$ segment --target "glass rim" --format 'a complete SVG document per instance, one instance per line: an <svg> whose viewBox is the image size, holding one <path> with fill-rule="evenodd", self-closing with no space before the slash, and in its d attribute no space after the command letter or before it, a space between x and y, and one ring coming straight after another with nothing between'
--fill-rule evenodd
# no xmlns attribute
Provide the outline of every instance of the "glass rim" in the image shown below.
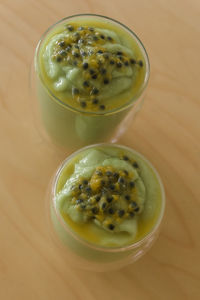
<svg viewBox="0 0 200 300"><path fill-rule="evenodd" d="M36 47L35 51L34 64L36 70L36 65L39 71L38 75L44 87L50 95L53 98L60 104L72 111L86 115L98 116L105 115L103 116L113 114L126 109L130 107L136 103L139 98L146 88L149 80L150 70L150 64L147 52L143 44L139 38L130 28L119 21L109 17L98 14L84 13L82 14L75 14L61 19L55 23L48 27L48 28L42 35ZM85 17L87 16L92 17L96 17L108 20L119 25L127 31L134 38L140 49L143 55L145 62L146 70L143 82L138 91L128 102L114 109L103 112L99 111L100 112L95 112L85 111L81 109L72 106L64 102L54 95L54 94L45 83L41 71L39 60L39 56L40 48L48 33L55 27L61 23L72 18L81 17Z"/></svg>
<svg viewBox="0 0 200 300"><path fill-rule="evenodd" d="M166 202L165 192L163 184L159 174L155 168L148 159L141 154L135 150L129 147L122 145L118 144L106 143L100 143L86 146L76 151L71 154L61 163L56 172L53 178L51 189L51 198L50 200L53 205L52 206L56 216L63 229L69 234L76 240L85 246L98 251L109 253L115 253L128 251L138 247L151 237L159 228L161 224L164 214ZM79 236L76 232L71 229L63 219L59 211L56 207L55 197L56 195L56 189L59 177L62 171L70 160L78 154L90 148L97 147L99 146L115 147L124 149L134 153L146 162L152 169L158 181L161 191L161 207L158 219L157 220L150 232L146 234L143 238L138 241L131 244L125 246L111 247L99 246L95 244L91 243L87 241L83 238Z"/></svg>

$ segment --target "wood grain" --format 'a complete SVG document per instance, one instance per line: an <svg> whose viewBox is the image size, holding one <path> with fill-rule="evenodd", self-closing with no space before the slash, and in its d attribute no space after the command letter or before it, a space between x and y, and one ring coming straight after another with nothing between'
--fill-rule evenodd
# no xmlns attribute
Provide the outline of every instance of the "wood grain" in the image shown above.
<svg viewBox="0 0 200 300"><path fill-rule="evenodd" d="M0 138L1 142L0 157L0 299L5 300L16 299L43 300L68 299L73 300L146 299L150 300L161 299L200 299L200 241L199 237L200 227L200 186L199 181L200 159L200 116L199 86L200 52L200 2L196 0L187 1L139 0L114 0L106 1L88 0L58 1L48 0L1 0L0 5L0 107ZM114 18L129 26L140 36L146 47L150 57L151 67L151 77L143 109L120 142L139 151L149 158L158 170L164 182L167 196L167 206L161 236L147 255L135 264L115 272L99 274L72 269L65 265L49 239L44 214L44 199L46 188L52 174L65 155L58 153L43 140L32 121L31 100L29 92L29 70L35 47L41 35L48 26L65 16L83 12L100 13Z"/></svg>

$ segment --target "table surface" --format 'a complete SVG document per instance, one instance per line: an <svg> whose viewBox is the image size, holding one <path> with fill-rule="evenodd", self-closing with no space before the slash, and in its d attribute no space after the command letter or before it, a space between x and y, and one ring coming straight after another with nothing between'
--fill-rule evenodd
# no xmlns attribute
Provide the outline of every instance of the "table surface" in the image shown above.
<svg viewBox="0 0 200 300"><path fill-rule="evenodd" d="M0 50L0 137L1 141L0 158L0 299L27 299L31 300L78 299L96 300L105 299L200 299L200 219L199 215L200 203L200 186L199 182L200 152L199 92L200 46L200 2L196 0L185 1L143 0L112 0L108 1L86 0L63 1L43 0L0 0L0 33L1 37ZM151 75L145 102L142 110L129 129L119 142L137 150L146 156L155 166L161 175L166 189L167 203L161 234L154 246L141 260L119 271L104 273L94 273L73 269L66 266L52 245L48 235L44 213L44 200L46 188L51 176L64 156L56 152L41 137L32 120L29 89L29 70L35 47L41 35L49 25L68 15L87 12L108 15L126 24L138 34L146 47L151 61Z"/></svg>

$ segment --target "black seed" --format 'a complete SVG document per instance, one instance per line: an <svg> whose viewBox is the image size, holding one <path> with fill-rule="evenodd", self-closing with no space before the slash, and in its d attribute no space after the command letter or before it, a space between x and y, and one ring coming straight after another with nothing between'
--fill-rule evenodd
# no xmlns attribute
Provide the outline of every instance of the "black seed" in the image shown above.
<svg viewBox="0 0 200 300"><path fill-rule="evenodd" d="M88 27L88 30L92 32L94 31L94 28L92 27Z"/></svg>
<svg viewBox="0 0 200 300"><path fill-rule="evenodd" d="M137 207L133 210L136 212L137 212L141 209L138 207Z"/></svg>
<svg viewBox="0 0 200 300"><path fill-rule="evenodd" d="M79 89L74 87L72 89L72 94L74 95L78 95L79 93Z"/></svg>
<svg viewBox="0 0 200 300"><path fill-rule="evenodd" d="M98 194L96 197L95 195L95 199L98 203L99 202L101 198L100 197Z"/></svg>
<svg viewBox="0 0 200 300"><path fill-rule="evenodd" d="M134 212L130 212L129 215L130 217L134 217L135 215L135 213Z"/></svg>
<svg viewBox="0 0 200 300"><path fill-rule="evenodd" d="M138 63L140 67L143 67L143 61L141 60L139 60Z"/></svg>
<svg viewBox="0 0 200 300"><path fill-rule="evenodd" d="M115 61L111 59L110 62L111 65L114 65L115 63Z"/></svg>
<svg viewBox="0 0 200 300"><path fill-rule="evenodd" d="M106 78L103 80L104 84L109 84L109 79Z"/></svg>
<svg viewBox="0 0 200 300"><path fill-rule="evenodd" d="M106 38L110 41L113 41L113 38L109 36Z"/></svg>
<svg viewBox="0 0 200 300"><path fill-rule="evenodd" d="M71 50L71 47L72 46L68 45L65 50L68 52Z"/></svg>
<svg viewBox="0 0 200 300"><path fill-rule="evenodd" d="M132 64L136 64L136 60L132 58L130 60L131 65Z"/></svg>
<svg viewBox="0 0 200 300"><path fill-rule="evenodd" d="M106 199L108 203L111 203L113 201L113 197L112 196L108 196Z"/></svg>
<svg viewBox="0 0 200 300"><path fill-rule="evenodd" d="M77 29L80 31L84 30L85 28L82 26L81 26Z"/></svg>
<svg viewBox="0 0 200 300"><path fill-rule="evenodd" d="M124 61L124 58L121 56L119 56L119 59L122 61Z"/></svg>
<svg viewBox="0 0 200 300"><path fill-rule="evenodd" d="M133 200L130 204L131 208L135 208L134 209L137 207L137 203L134 201Z"/></svg>
<svg viewBox="0 0 200 300"><path fill-rule="evenodd" d="M128 156L124 155L123 158L123 160L128 161L129 160Z"/></svg>
<svg viewBox="0 0 200 300"><path fill-rule="evenodd" d="M115 190L115 186L116 185L112 184L108 187L113 191Z"/></svg>
<svg viewBox="0 0 200 300"><path fill-rule="evenodd" d="M95 87L94 87L91 92L92 95L97 95L99 92L99 90Z"/></svg>
<svg viewBox="0 0 200 300"><path fill-rule="evenodd" d="M115 54L119 55L123 55L123 52L119 51Z"/></svg>
<svg viewBox="0 0 200 300"><path fill-rule="evenodd" d="M129 66L129 62L127 61L125 61L124 64L125 66Z"/></svg>
<svg viewBox="0 0 200 300"><path fill-rule="evenodd" d="M85 51L81 51L81 55L84 57L88 55L87 54Z"/></svg>
<svg viewBox="0 0 200 300"><path fill-rule="evenodd" d="M102 206L103 211L105 209L107 205L106 202L103 202L101 208Z"/></svg>
<svg viewBox="0 0 200 300"><path fill-rule="evenodd" d="M113 175L114 174L110 171L106 171L106 175L109 176Z"/></svg>
<svg viewBox="0 0 200 300"><path fill-rule="evenodd" d="M86 185L88 184L88 180L83 180L83 184Z"/></svg>
<svg viewBox="0 0 200 300"><path fill-rule="evenodd" d="M96 98L95 97L92 101L93 104L98 104L99 102L100 101Z"/></svg>
<svg viewBox="0 0 200 300"><path fill-rule="evenodd" d="M83 62L83 66L82 64L84 70L88 69L89 65L86 61L84 64Z"/></svg>
<svg viewBox="0 0 200 300"><path fill-rule="evenodd" d="M64 47L65 45L65 41L61 41L57 44L61 47Z"/></svg>
<svg viewBox="0 0 200 300"><path fill-rule="evenodd" d="M103 105L101 105L98 107L102 110L105 110L105 105L101 104Z"/></svg>
<svg viewBox="0 0 200 300"><path fill-rule="evenodd" d="M101 39L105 39L105 37L102 33L102 35L100 35Z"/></svg>
<svg viewBox="0 0 200 300"><path fill-rule="evenodd" d="M126 183L125 182L124 178L123 177L119 177L118 182L122 184Z"/></svg>
<svg viewBox="0 0 200 300"><path fill-rule="evenodd" d="M89 87L89 82L88 81L84 81L83 84L84 87Z"/></svg>
<svg viewBox="0 0 200 300"><path fill-rule="evenodd" d="M56 59L57 62L61 62L62 61L62 57L61 56L57 56Z"/></svg>
<svg viewBox="0 0 200 300"><path fill-rule="evenodd" d="M136 161L135 163L134 161L133 166L135 168L139 168L139 166Z"/></svg>
<svg viewBox="0 0 200 300"><path fill-rule="evenodd" d="M72 54L73 56L77 58L81 56L80 55L78 52L73 51Z"/></svg>
<svg viewBox="0 0 200 300"><path fill-rule="evenodd" d="M119 209L121 210L118 210L118 216L121 217L125 214L125 211L123 209Z"/></svg>
<svg viewBox="0 0 200 300"><path fill-rule="evenodd" d="M93 79L97 79L98 75L97 77L97 74L95 74L90 77Z"/></svg>
<svg viewBox="0 0 200 300"><path fill-rule="evenodd" d="M75 28L71 25L67 25L67 29L70 31L73 31L74 29Z"/></svg>
<svg viewBox="0 0 200 300"><path fill-rule="evenodd" d="M83 187L83 185L81 184L79 184L78 188L81 190Z"/></svg>
<svg viewBox="0 0 200 300"><path fill-rule="evenodd" d="M107 72L105 68L101 68L103 69L100 69L100 73L103 75L107 73L105 72Z"/></svg>
<svg viewBox="0 0 200 300"><path fill-rule="evenodd" d="M97 36L93 36L93 40L96 41L98 40L98 37Z"/></svg>
<svg viewBox="0 0 200 300"><path fill-rule="evenodd" d="M84 204L82 204L80 205L81 209L85 209L86 207L86 205Z"/></svg>
<svg viewBox="0 0 200 300"><path fill-rule="evenodd" d="M99 210L98 207L97 208L96 206L91 209L91 210L93 214L97 214Z"/></svg>
<svg viewBox="0 0 200 300"><path fill-rule="evenodd" d="M129 184L129 185L132 189L135 185L134 181L130 181Z"/></svg>
<svg viewBox="0 0 200 300"><path fill-rule="evenodd" d="M119 68L123 67L122 66L122 63L121 62L117 62L116 66Z"/></svg>
<svg viewBox="0 0 200 300"><path fill-rule="evenodd" d="M79 204L83 202L83 200L81 199L77 199L76 202L76 204Z"/></svg>
<svg viewBox="0 0 200 300"><path fill-rule="evenodd" d="M85 190L87 193L91 193L92 190L91 187L86 187Z"/></svg>
<svg viewBox="0 0 200 300"><path fill-rule="evenodd" d="M119 175L116 171L113 175L114 178L118 179L119 177Z"/></svg>
<svg viewBox="0 0 200 300"><path fill-rule="evenodd" d="M125 199L129 201L130 199L130 195L125 195Z"/></svg>
<svg viewBox="0 0 200 300"><path fill-rule="evenodd" d="M109 224L108 227L110 230L114 230L115 226L113 224Z"/></svg>
<svg viewBox="0 0 200 300"><path fill-rule="evenodd" d="M102 54L104 52L102 50L98 50L97 53Z"/></svg>
<svg viewBox="0 0 200 300"><path fill-rule="evenodd" d="M109 215L110 214L114 214L114 210L111 206L108 210Z"/></svg>
<svg viewBox="0 0 200 300"><path fill-rule="evenodd" d="M95 70L94 69L90 69L89 71L90 75L91 75L95 74Z"/></svg>
<svg viewBox="0 0 200 300"><path fill-rule="evenodd" d="M81 107L85 108L87 105L85 101L81 101L80 103Z"/></svg>

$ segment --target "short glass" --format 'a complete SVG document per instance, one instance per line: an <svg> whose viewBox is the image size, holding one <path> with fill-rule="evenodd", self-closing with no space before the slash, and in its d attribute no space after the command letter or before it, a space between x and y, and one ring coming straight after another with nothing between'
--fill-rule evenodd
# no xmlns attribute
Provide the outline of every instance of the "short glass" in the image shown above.
<svg viewBox="0 0 200 300"><path fill-rule="evenodd" d="M142 43L133 31L124 25L117 21L107 17L93 14L81 14L64 18L55 24L48 28L46 32L42 36L36 48L34 62L32 65L31 74L31 89L34 96L33 109L35 113L35 117L38 127L45 137L53 141L57 145L67 149L74 150L89 144L112 141L113 142L118 139L128 126L142 106L144 91L147 85L149 77L149 62L147 53ZM58 26L68 21L72 21L77 18L86 18L90 19L95 18L95 19L112 23L118 26L127 32L135 42L139 48L143 56L146 70L144 80L138 91L128 103L109 111L88 112L71 106L63 102L52 93L45 82L41 72L39 61L39 57L41 46L48 34ZM42 131L42 123L46 131ZM37 104L34 98L38 99Z"/></svg>
<svg viewBox="0 0 200 300"><path fill-rule="evenodd" d="M76 156L87 149L98 146L109 146L113 144L103 143L94 145L87 146L75 152L65 159L58 168L49 185L46 200L46 211L48 230L52 240L57 249L58 253L63 259L65 263L78 268L98 272L109 271L119 269L138 260L142 256L149 250L155 241L159 234L165 208L165 194L163 185L160 176L150 162L143 156L134 150L125 146L114 144L113 146L118 147L119 149L131 151L134 155L134 153L150 166L159 184L161 193L161 205L159 215L155 224L151 230L140 240L129 245L120 247L108 247L98 246L88 242L76 234L66 223L63 219L59 211L56 207L55 200L56 190L59 178L69 162Z"/></svg>

